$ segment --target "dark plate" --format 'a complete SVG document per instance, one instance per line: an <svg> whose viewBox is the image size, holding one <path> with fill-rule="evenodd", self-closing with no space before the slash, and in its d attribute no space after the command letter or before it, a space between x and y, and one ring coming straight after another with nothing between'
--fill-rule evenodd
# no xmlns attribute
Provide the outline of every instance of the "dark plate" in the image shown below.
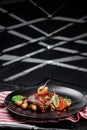
<svg viewBox="0 0 87 130"><path fill-rule="evenodd" d="M28 109L29 110L24 110L20 108L15 106L11 101L11 98L15 95L19 95L19 94L24 96L28 96L30 94L36 93L37 89L38 88L34 86L33 88L33 86L29 88L24 89L15 91L9 94L5 99L5 104L8 110L12 111L11 112L21 116L30 118L31 119L46 120L56 119L68 116L74 114L83 109L83 108L86 104L86 97L80 92L71 88L59 86L57 85L50 85L49 87L49 91L55 91L57 94L71 98L73 102L71 107L66 110L68 111L64 112L61 112L61 114L62 115L58 116L57 111L49 112L51 111L43 113L39 112L32 112L32 111Z"/></svg>

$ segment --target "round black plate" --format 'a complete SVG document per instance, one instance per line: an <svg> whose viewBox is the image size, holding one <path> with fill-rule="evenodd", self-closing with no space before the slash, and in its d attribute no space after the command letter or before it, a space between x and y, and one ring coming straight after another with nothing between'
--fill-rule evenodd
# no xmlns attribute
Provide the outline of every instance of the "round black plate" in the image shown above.
<svg viewBox="0 0 87 130"><path fill-rule="evenodd" d="M20 95L18 94L25 96L29 96L27 95L33 94L37 92L37 87L28 88L20 90L15 91L9 94L5 99L5 104L8 110L12 111L11 112L21 116L30 118L31 119L46 120L56 119L68 116L74 114L83 109L83 108L86 104L86 98L82 93L78 91L67 87L63 87L52 85L50 85L49 90L50 91L55 91L57 94L68 97L72 99L72 106L69 108L68 108L66 112L61 112L61 114L62 115L58 116L57 111L52 111L51 113L51 111L43 113L39 112L32 112L32 111L28 109L29 110L24 110L14 105L12 101L11 103L11 98L15 95Z"/></svg>

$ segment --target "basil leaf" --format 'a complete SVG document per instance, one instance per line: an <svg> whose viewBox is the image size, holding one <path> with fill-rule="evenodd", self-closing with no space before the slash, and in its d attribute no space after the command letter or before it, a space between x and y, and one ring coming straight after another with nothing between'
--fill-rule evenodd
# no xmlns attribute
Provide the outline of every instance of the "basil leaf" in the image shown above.
<svg viewBox="0 0 87 130"><path fill-rule="evenodd" d="M11 102L17 102L23 100L24 97L21 95L16 95L14 96L13 96L11 100L13 101Z"/></svg>

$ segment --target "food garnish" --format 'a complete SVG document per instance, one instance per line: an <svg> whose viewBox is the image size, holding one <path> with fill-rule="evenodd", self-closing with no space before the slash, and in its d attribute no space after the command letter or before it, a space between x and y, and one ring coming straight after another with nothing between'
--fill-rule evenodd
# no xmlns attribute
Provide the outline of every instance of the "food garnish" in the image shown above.
<svg viewBox="0 0 87 130"><path fill-rule="evenodd" d="M71 106L72 101L71 100L70 98L66 97L64 99L68 107Z"/></svg>
<svg viewBox="0 0 87 130"><path fill-rule="evenodd" d="M21 95L16 95L12 97L12 101L15 102L17 102L23 100L25 98Z"/></svg>
<svg viewBox="0 0 87 130"><path fill-rule="evenodd" d="M51 80L48 80L45 84L39 87L38 86L37 92L26 97L25 97L21 95L17 95L13 96L11 100L16 106L20 107L25 110L28 109L29 109L33 111L43 112L50 111L59 111L57 112L63 111L65 112L69 106L70 107L72 104L72 100L70 98L61 96L56 93L52 92L51 93L48 89L47 83Z"/></svg>
<svg viewBox="0 0 87 130"><path fill-rule="evenodd" d="M38 95L44 95L48 93L48 88L47 83L51 80L48 80L44 85L39 87L37 91Z"/></svg>
<svg viewBox="0 0 87 130"><path fill-rule="evenodd" d="M52 102L55 107L58 107L59 105L59 101L60 103L58 95L54 94L52 97Z"/></svg>
<svg viewBox="0 0 87 130"><path fill-rule="evenodd" d="M63 100L65 99L60 99L59 106L55 109L58 110L63 110L67 107L68 107L65 101Z"/></svg>

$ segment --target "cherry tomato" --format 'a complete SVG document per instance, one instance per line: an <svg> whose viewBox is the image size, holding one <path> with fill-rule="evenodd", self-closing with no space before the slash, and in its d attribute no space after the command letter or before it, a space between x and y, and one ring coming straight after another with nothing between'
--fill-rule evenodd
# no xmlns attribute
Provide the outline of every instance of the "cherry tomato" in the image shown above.
<svg viewBox="0 0 87 130"><path fill-rule="evenodd" d="M61 110L65 109L67 105L66 104L66 103L62 98L59 103L59 107L58 105L57 110Z"/></svg>
<svg viewBox="0 0 87 130"><path fill-rule="evenodd" d="M38 88L38 95L43 96L41 95L46 95L48 92L48 87L46 86L42 86Z"/></svg>
<svg viewBox="0 0 87 130"><path fill-rule="evenodd" d="M47 94L48 92L48 90L46 90L40 93L37 94L40 96L42 96Z"/></svg>

